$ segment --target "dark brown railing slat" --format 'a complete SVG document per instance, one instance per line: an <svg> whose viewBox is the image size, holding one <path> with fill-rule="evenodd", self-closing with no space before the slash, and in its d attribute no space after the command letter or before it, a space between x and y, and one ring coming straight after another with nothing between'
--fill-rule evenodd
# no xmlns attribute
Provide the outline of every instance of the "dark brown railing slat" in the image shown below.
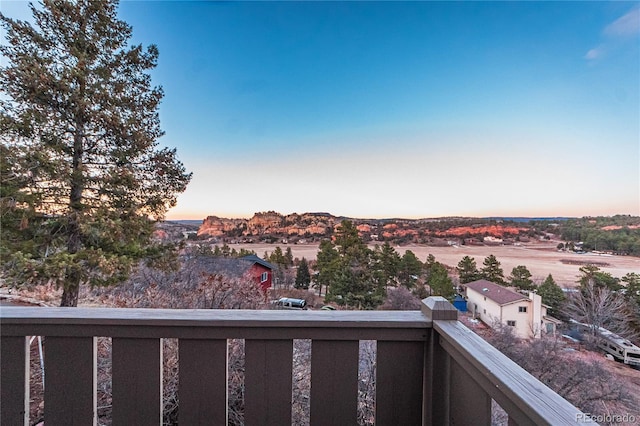
<svg viewBox="0 0 640 426"><path fill-rule="evenodd" d="M311 363L311 391L310 424L321 426L356 424L357 416L357 400L359 341L330 341L314 340L312 344Z"/></svg>
<svg viewBox="0 0 640 426"><path fill-rule="evenodd" d="M45 422L47 426L83 424L84 425L96 424L96 337L60 337L48 336L46 340L44 363L45 367Z"/></svg>
<svg viewBox="0 0 640 426"><path fill-rule="evenodd" d="M245 340L245 423L249 425L278 425L291 424L293 340Z"/></svg>
<svg viewBox="0 0 640 426"><path fill-rule="evenodd" d="M209 340L179 339L179 387L178 391L179 403L179 424L190 425L222 425L227 424L228 416L228 402L227 381L228 375L227 340Z"/></svg>
<svg viewBox="0 0 640 426"><path fill-rule="evenodd" d="M449 402L450 406L450 414L451 424L464 426L491 425L491 398L455 360L451 360L449 364L450 372ZM473 412L473 416L468 414Z"/></svg>
<svg viewBox="0 0 640 426"><path fill-rule="evenodd" d="M423 403L423 369L425 344L421 342L385 342L377 343L376 402L376 425L416 425L421 424Z"/></svg>
<svg viewBox="0 0 640 426"><path fill-rule="evenodd" d="M112 383L113 425L121 425L156 426L161 423L162 417L162 339L148 339L114 338L112 342Z"/></svg>
<svg viewBox="0 0 640 426"><path fill-rule="evenodd" d="M22 336L3 336L0 343L0 424L9 426L28 425L29 401L29 358L28 337Z"/></svg>

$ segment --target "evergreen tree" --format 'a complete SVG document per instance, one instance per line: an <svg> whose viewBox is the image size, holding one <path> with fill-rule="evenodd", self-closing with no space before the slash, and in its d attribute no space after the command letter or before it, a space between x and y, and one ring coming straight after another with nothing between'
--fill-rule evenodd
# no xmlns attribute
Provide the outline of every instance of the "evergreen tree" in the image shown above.
<svg viewBox="0 0 640 426"><path fill-rule="evenodd" d="M529 291L535 289L535 286L531 277L532 276L529 270L523 265L518 265L512 269L511 275L509 278L511 282L511 285L521 290Z"/></svg>
<svg viewBox="0 0 640 426"><path fill-rule="evenodd" d="M640 308L640 274L636 273L628 273L620 279L626 283L625 292L625 298L630 301L633 301Z"/></svg>
<svg viewBox="0 0 640 426"><path fill-rule="evenodd" d="M400 263L400 256L388 242L385 242L381 247L376 245L373 255L375 263L375 270L374 274L381 286L386 287L395 285L395 281L398 274Z"/></svg>
<svg viewBox="0 0 640 426"><path fill-rule="evenodd" d="M245 248L241 248L237 253L237 257L244 257L252 255L257 255L255 251L246 249Z"/></svg>
<svg viewBox="0 0 640 426"><path fill-rule="evenodd" d="M327 279L330 283L325 300L334 301L339 304L362 309L370 309L374 308L383 302L385 295L385 289L375 277L373 273L372 251L366 245L359 236L356 227L349 221L345 220L336 228L335 246L325 245L327 258L335 251L339 257L332 259L325 271L325 258L321 262L320 252L318 258L318 270L323 280Z"/></svg>
<svg viewBox="0 0 640 426"><path fill-rule="evenodd" d="M629 325L637 335L640 335L640 274L636 273L629 273L621 278L621 281L625 282L626 284L624 295L627 304L627 308L630 314L630 321Z"/></svg>
<svg viewBox="0 0 640 426"><path fill-rule="evenodd" d="M481 278L488 280L497 284L504 285L506 284L503 271L500 263L493 254L491 254L485 258L481 272Z"/></svg>
<svg viewBox="0 0 640 426"><path fill-rule="evenodd" d="M270 262L279 267L284 268L286 267L287 261L283 253L281 248L277 245L276 247L269 257L269 262Z"/></svg>
<svg viewBox="0 0 640 426"><path fill-rule="evenodd" d="M300 289L308 289L311 281L311 278L307 260L303 257L298 266L295 282L295 288Z"/></svg>
<svg viewBox="0 0 640 426"><path fill-rule="evenodd" d="M337 273L338 266L340 262L340 257L333 243L327 239L320 242L316 263L317 272L317 278L315 282L320 294L323 286L326 292L328 290Z"/></svg>
<svg viewBox="0 0 640 426"><path fill-rule="evenodd" d="M463 284L475 281L481 278L480 272L478 271L474 257L464 256L457 266L457 269L459 276L460 283Z"/></svg>
<svg viewBox="0 0 640 426"><path fill-rule="evenodd" d="M551 274L549 274L542 284L537 288L537 294L541 296L543 304L550 305L549 314L557 316L561 313L562 306L566 299L565 295L561 288L556 283Z"/></svg>
<svg viewBox="0 0 640 426"><path fill-rule="evenodd" d="M605 287L613 291L616 291L622 289L622 285L620 283L618 278L612 276L610 273L601 271L600 268L592 264L588 264L578 269L583 274L577 278L579 278L578 282L580 283L581 289L584 289L591 280L596 288L601 288Z"/></svg>
<svg viewBox="0 0 640 426"><path fill-rule="evenodd" d="M439 262L435 262L432 266L429 278L427 283L431 289L431 294L444 297L453 302L455 295L455 291L452 280L449 276L446 267Z"/></svg>
<svg viewBox="0 0 640 426"><path fill-rule="evenodd" d="M415 287L418 277L422 274L423 264L411 250L407 250L401 259L400 263L398 276L400 284L409 289L411 289Z"/></svg>
<svg viewBox="0 0 640 426"><path fill-rule="evenodd" d="M425 262L423 266L425 276L428 281L431 271L432 266L437 263L434 255L430 253L429 253Z"/></svg>
<svg viewBox="0 0 640 426"><path fill-rule="evenodd" d="M159 149L157 140L163 133L160 127L158 107L163 95L161 88L152 87L148 71L156 67L158 55L157 47L127 46L133 30L116 16L117 1L65 1L43 0L41 11L31 6L36 26L0 15L0 22L6 31L7 45L0 46L5 65L0 68L0 138L3 153L12 161L2 165L3 188L10 181L9 191L14 191L15 204L5 211L7 204L3 198L3 234L1 240L4 275L17 282L53 282L63 288L61 306L77 306L80 285L110 285L123 281L142 258L158 263L168 265L173 248L152 241L154 226L176 202L176 196L185 189L191 177L177 159L175 150ZM10 238L4 239L4 228L11 231Z"/></svg>
<svg viewBox="0 0 640 426"><path fill-rule="evenodd" d="M382 304L386 295L384 289L375 280L369 267L351 265L342 258L337 270L333 281L325 298L326 301L333 301L341 305L357 309L373 309Z"/></svg>
<svg viewBox="0 0 640 426"><path fill-rule="evenodd" d="M294 260L291 248L289 247L287 247L287 248L284 255L285 261L285 266L288 268L294 265Z"/></svg>
<svg viewBox="0 0 640 426"><path fill-rule="evenodd" d="M336 228L335 237L335 244L339 253L344 258L356 262L368 262L371 256L371 252L359 236L357 229L351 221L345 220Z"/></svg>

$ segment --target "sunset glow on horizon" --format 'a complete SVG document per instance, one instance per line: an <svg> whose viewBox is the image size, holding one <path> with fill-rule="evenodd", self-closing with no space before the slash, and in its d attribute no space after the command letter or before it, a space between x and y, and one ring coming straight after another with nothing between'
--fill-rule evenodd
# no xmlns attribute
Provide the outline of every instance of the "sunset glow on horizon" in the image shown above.
<svg viewBox="0 0 640 426"><path fill-rule="evenodd" d="M159 46L159 65L152 73L152 82L163 87L165 96L159 111L165 133L158 145L171 147L194 177L167 219L203 219L210 215L247 218L258 212L273 210L282 214L316 212L356 218L513 217L574 217L625 214L640 216L640 7L637 2L213 2L205 1L173 2L121 1L118 16L133 27L133 43ZM3 1L3 13L12 18L30 19L26 1Z"/></svg>

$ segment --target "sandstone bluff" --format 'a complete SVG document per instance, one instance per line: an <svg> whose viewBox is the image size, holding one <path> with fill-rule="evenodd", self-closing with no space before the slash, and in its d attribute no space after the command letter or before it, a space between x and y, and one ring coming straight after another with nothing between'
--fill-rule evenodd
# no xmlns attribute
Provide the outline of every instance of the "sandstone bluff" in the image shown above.
<svg viewBox="0 0 640 426"><path fill-rule="evenodd" d="M247 236L276 235L315 236L326 235L332 232L342 219L325 213L311 213L283 215L273 211L256 213L251 219L232 219L210 216L205 219L198 231L198 236L218 237L223 236Z"/></svg>

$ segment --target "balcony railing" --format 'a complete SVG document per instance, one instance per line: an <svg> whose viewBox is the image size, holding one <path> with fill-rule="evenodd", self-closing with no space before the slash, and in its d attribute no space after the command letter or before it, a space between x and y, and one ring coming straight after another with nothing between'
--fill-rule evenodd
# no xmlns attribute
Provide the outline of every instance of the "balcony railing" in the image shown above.
<svg viewBox="0 0 640 426"><path fill-rule="evenodd" d="M358 384L359 340L376 340L376 388L375 421L377 425L491 425L491 399L495 400L509 415L509 425L575 425L582 413L457 321L457 312L444 298L433 297L423 300L422 311L277 311L3 307L0 311L0 425L29 425L29 336L45 336L45 426L96 424L96 337L112 337L112 420L114 425L157 425L162 423L162 338L179 338L179 423L183 425L227 425L227 339L245 339L245 424L250 425L279 425L291 423L292 367L293 339L311 339L310 425L356 425Z"/></svg>

